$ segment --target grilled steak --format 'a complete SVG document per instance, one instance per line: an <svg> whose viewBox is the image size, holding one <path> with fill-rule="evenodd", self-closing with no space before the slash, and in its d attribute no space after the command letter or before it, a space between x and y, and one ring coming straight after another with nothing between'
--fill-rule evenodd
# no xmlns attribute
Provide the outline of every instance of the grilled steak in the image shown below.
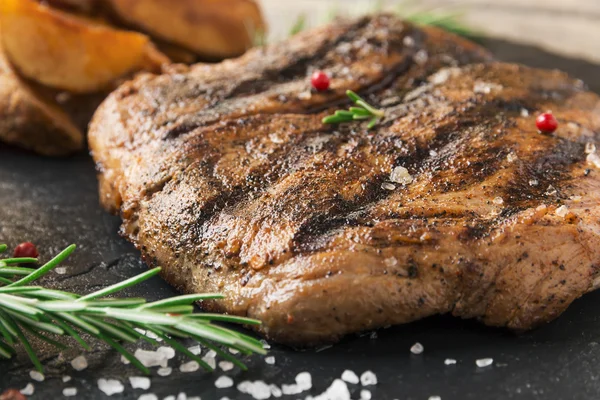
<svg viewBox="0 0 600 400"><path fill-rule="evenodd" d="M596 287L600 263L599 159L593 146L600 134L600 99L563 73L493 62L487 52L467 41L434 29L421 29L386 14L351 22L340 22L249 53L239 59L215 65L173 66L161 76L144 75L120 87L100 108L91 124L90 141L99 172L101 197L104 207L123 216L122 234L136 245L149 265L163 267L163 277L183 292L224 292L226 300L203 305L209 309L257 318L264 322L259 331L271 339L290 344L312 344L335 340L348 333L407 322L443 312L493 325L526 330L556 317L575 299ZM370 131L361 123L323 126L321 119L336 109L348 108L345 90L353 89L386 111L386 118ZM540 134L534 125L537 113L552 110L561 124L554 134ZM331 91L311 94L308 76L317 68L332 75Z"/></svg>

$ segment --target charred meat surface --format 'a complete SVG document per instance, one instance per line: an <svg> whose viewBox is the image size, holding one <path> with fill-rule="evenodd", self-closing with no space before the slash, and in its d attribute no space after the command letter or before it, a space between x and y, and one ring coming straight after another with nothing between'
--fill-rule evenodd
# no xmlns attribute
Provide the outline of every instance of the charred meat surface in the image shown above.
<svg viewBox="0 0 600 400"><path fill-rule="evenodd" d="M529 329L558 316L575 299L596 287L600 263L600 173L592 155L600 133L600 99L563 73L494 62L484 49L445 32L417 27L386 14L350 22L340 22L249 53L239 59L215 65L175 66L161 76L145 75L123 85L102 104L91 125L90 144L98 167L102 205L123 217L122 235L137 245L149 266L162 266L164 278L183 292L223 292L227 300L203 305L208 309L258 318L264 323L259 329L266 337L285 343L304 345L336 340L346 334L445 313L514 329ZM352 89L386 112L386 118L370 131L363 124L323 125L321 119L335 110L348 108L345 90ZM561 124L555 134L540 134L535 127L536 114L551 109ZM331 74L331 90L321 93L310 92L310 74L318 69Z"/></svg>

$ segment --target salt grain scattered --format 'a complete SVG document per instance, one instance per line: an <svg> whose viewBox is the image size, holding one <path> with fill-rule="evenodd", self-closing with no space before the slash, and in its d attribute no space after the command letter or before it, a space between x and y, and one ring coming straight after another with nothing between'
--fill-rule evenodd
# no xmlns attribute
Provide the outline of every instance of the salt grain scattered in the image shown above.
<svg viewBox="0 0 600 400"><path fill-rule="evenodd" d="M263 348L266 349L270 349L271 347L271 345L265 340L261 340L262 345L263 343Z"/></svg>
<svg viewBox="0 0 600 400"><path fill-rule="evenodd" d="M264 400L268 399L273 395L276 397L281 397L282 393L286 395L286 392L281 390L274 385L268 385L262 381L257 381L253 382L249 381L244 381L237 385L238 392L239 391L250 395L254 398L258 400ZM297 391L294 393L287 393L290 394L299 394L301 391Z"/></svg>
<svg viewBox="0 0 600 400"><path fill-rule="evenodd" d="M62 377L62 382L65 383L71 381L72 378L70 376L66 375Z"/></svg>
<svg viewBox="0 0 600 400"><path fill-rule="evenodd" d="M233 387L234 383L233 379L227 376L220 376L215 382L215 387L219 388L220 389Z"/></svg>
<svg viewBox="0 0 600 400"><path fill-rule="evenodd" d="M234 364L232 362L226 361L222 361L218 363L220 369L226 372L231 370L234 368Z"/></svg>
<svg viewBox="0 0 600 400"><path fill-rule="evenodd" d="M527 110L528 109L522 108L520 113L522 118L523 116L524 118L529 116L529 111Z"/></svg>
<svg viewBox="0 0 600 400"><path fill-rule="evenodd" d="M361 390L360 395L360 399L363 400L371 400L372 396L371 392L367 390Z"/></svg>
<svg viewBox="0 0 600 400"><path fill-rule="evenodd" d="M84 370L88 367L88 363L86 358L82 355L75 358L71 361L71 365L75 370L80 371Z"/></svg>
<svg viewBox="0 0 600 400"><path fill-rule="evenodd" d="M122 363L126 365L130 364L130 360L129 360L123 355L121 355L120 359Z"/></svg>
<svg viewBox="0 0 600 400"><path fill-rule="evenodd" d="M351 396L348 388L345 382L337 378L332 384L326 391L326 392L316 397L307 397L307 400L351 400Z"/></svg>
<svg viewBox="0 0 600 400"><path fill-rule="evenodd" d="M356 373L350 370L345 370L342 375L341 378L342 380L351 384L357 384L360 382L359 378L356 374Z"/></svg>
<svg viewBox="0 0 600 400"><path fill-rule="evenodd" d="M43 374L36 370L31 370L29 374L31 378L32 379L36 381L41 382L45 380L45 378Z"/></svg>
<svg viewBox="0 0 600 400"><path fill-rule="evenodd" d="M182 393L179 393L176 400L187 400L187 396L186 393L180 392Z"/></svg>
<svg viewBox="0 0 600 400"><path fill-rule="evenodd" d="M480 368L482 368L490 366L493 364L493 359L491 358L483 358L485 359L480 359L476 360L476 365Z"/></svg>
<svg viewBox="0 0 600 400"><path fill-rule="evenodd" d="M451 75L451 71L448 69L443 69L433 75L430 80L434 84L438 85L446 82Z"/></svg>
<svg viewBox="0 0 600 400"><path fill-rule="evenodd" d="M480 81L476 81L473 90L475 93L479 93L488 94L492 92L492 90L501 90L502 86L493 83Z"/></svg>
<svg viewBox="0 0 600 400"><path fill-rule="evenodd" d="M563 205L559 207L558 207L555 212L557 216L562 217L564 218L569 212L568 208L564 205Z"/></svg>
<svg viewBox="0 0 600 400"><path fill-rule="evenodd" d="M504 199L503 201L502 197L496 197L493 199L493 203L499 205L503 204L504 203Z"/></svg>
<svg viewBox="0 0 600 400"><path fill-rule="evenodd" d="M386 182L381 185L382 189L389 190L395 190L396 188L396 186L390 183Z"/></svg>
<svg viewBox="0 0 600 400"><path fill-rule="evenodd" d="M77 388L73 387L68 387L70 388L64 388L62 392L63 394L63 396L68 397L76 396L77 394Z"/></svg>
<svg viewBox="0 0 600 400"><path fill-rule="evenodd" d="M411 353L418 355L422 354L424 350L424 348L422 344L417 342L410 348Z"/></svg>
<svg viewBox="0 0 600 400"><path fill-rule="evenodd" d="M171 395L166 397L162 400L176 400L176 397L174 395Z"/></svg>
<svg viewBox="0 0 600 400"><path fill-rule="evenodd" d="M537 186L539 183L537 179L532 179L530 180L529 181L529 185L532 186Z"/></svg>
<svg viewBox="0 0 600 400"><path fill-rule="evenodd" d="M168 360L173 359L175 356L175 351L173 348L169 347L166 347L162 346L164 347L159 347L156 352L157 354L161 355Z"/></svg>
<svg viewBox="0 0 600 400"><path fill-rule="evenodd" d="M297 375L295 379L296 383L301 390L304 391L310 390L312 387L312 378L310 373L306 372L302 372Z"/></svg>
<svg viewBox="0 0 600 400"><path fill-rule="evenodd" d="M551 185L550 184L546 190L545 194L548 195L556 195L558 193L556 189Z"/></svg>
<svg viewBox="0 0 600 400"><path fill-rule="evenodd" d="M67 270L66 267L58 267L54 269L55 273L62 275L66 274Z"/></svg>
<svg viewBox="0 0 600 400"><path fill-rule="evenodd" d="M435 157L438 156L438 152L434 150L430 150L429 153L429 154L431 157Z"/></svg>
<svg viewBox="0 0 600 400"><path fill-rule="evenodd" d="M213 369L217 368L216 367L216 361L215 356L216 358L216 352L215 352L212 350L211 350L201 359L206 363Z"/></svg>
<svg viewBox="0 0 600 400"><path fill-rule="evenodd" d="M34 394L35 390L33 384L29 383L24 388L20 390L20 393L26 396L30 396Z"/></svg>
<svg viewBox="0 0 600 400"><path fill-rule="evenodd" d="M414 47L415 43L414 39L413 38L409 36L405 36L403 39L403 42L404 46L409 47Z"/></svg>
<svg viewBox="0 0 600 400"><path fill-rule="evenodd" d="M230 353L235 355L240 353L239 352L239 351L235 349L231 348L229 350Z"/></svg>
<svg viewBox="0 0 600 400"><path fill-rule="evenodd" d="M591 153L587 155L586 160L588 164L591 164L597 168L600 168L600 156L596 153Z"/></svg>
<svg viewBox="0 0 600 400"><path fill-rule="evenodd" d="M441 400L441 397L439 396L430 396L428 400Z"/></svg>
<svg viewBox="0 0 600 400"><path fill-rule="evenodd" d="M197 355L201 354L201 347L198 345L194 346L192 346L187 349L192 353L192 354Z"/></svg>
<svg viewBox="0 0 600 400"><path fill-rule="evenodd" d="M155 394L149 393L151 394L143 394L138 397L138 400L158 400L158 398L156 394Z"/></svg>
<svg viewBox="0 0 600 400"><path fill-rule="evenodd" d="M188 363L181 364L180 368L179 368L182 373L188 373L197 371L200 367L197 361L190 361L190 362L186 362Z"/></svg>
<svg viewBox="0 0 600 400"><path fill-rule="evenodd" d="M574 202L581 202L582 198L582 196L576 195L572 196L571 195L570 200L572 200Z"/></svg>
<svg viewBox="0 0 600 400"><path fill-rule="evenodd" d="M596 151L596 147L594 143L586 143L585 148L585 153L588 154L595 153Z"/></svg>
<svg viewBox="0 0 600 400"><path fill-rule="evenodd" d="M404 185L409 184L413 182L413 177L411 176L406 168L399 166L393 169L390 175L390 180L393 182L398 183Z"/></svg>
<svg viewBox="0 0 600 400"><path fill-rule="evenodd" d="M102 378L97 380L98 387L101 391L105 393L106 395L111 396L114 394L122 393L124 390L124 386L120 381L113 379L104 379Z"/></svg>
<svg viewBox="0 0 600 400"><path fill-rule="evenodd" d="M455 365L457 362L457 360L453 359L446 359L444 362L445 365Z"/></svg>
<svg viewBox="0 0 600 400"><path fill-rule="evenodd" d="M511 163L517 160L518 158L518 156L513 152L512 152L507 155L507 161Z"/></svg>
<svg viewBox="0 0 600 400"><path fill-rule="evenodd" d="M276 357L270 356L265 358L265 361L267 364L274 365L276 361L275 358Z"/></svg>
<svg viewBox="0 0 600 400"><path fill-rule="evenodd" d="M137 349L134 354L134 355L144 366L149 367L153 367L157 366L166 367L168 363L168 360L166 351L152 351Z"/></svg>
<svg viewBox="0 0 600 400"><path fill-rule="evenodd" d="M428 55L427 51L423 50L419 50L414 56L414 59L417 64L421 66L427 63L428 59Z"/></svg>
<svg viewBox="0 0 600 400"><path fill-rule="evenodd" d="M129 377L129 380L131 385L133 389L141 389L145 390L149 389L151 385L151 380L147 377Z"/></svg>
<svg viewBox="0 0 600 400"><path fill-rule="evenodd" d="M172 371L172 368L170 367L162 367L157 370L157 374L160 376L167 376L171 375Z"/></svg>
<svg viewBox="0 0 600 400"><path fill-rule="evenodd" d="M364 386L377 385L378 381L376 375L371 371L366 371L361 375L360 380L361 384Z"/></svg>
<svg viewBox="0 0 600 400"><path fill-rule="evenodd" d="M282 391L277 385L271 384L269 386L272 396L277 398L282 397L283 394Z"/></svg>
<svg viewBox="0 0 600 400"><path fill-rule="evenodd" d="M297 384L293 384L289 385L283 384L281 390L282 388L282 393L285 395L295 395L301 393L302 391L298 386Z"/></svg>

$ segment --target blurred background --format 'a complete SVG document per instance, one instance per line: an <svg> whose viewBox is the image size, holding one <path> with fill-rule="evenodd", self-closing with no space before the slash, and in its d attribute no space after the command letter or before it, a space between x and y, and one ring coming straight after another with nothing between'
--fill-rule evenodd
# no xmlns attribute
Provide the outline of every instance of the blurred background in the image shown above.
<svg viewBox="0 0 600 400"><path fill-rule="evenodd" d="M277 39L286 36L292 24L303 15L307 26L312 27L324 23L334 15L356 15L380 9L403 13L422 11L458 14L465 25L489 38L505 40L538 47L556 54L580 59L600 64L600 0L425 0L417 1L395 0L260 0L266 17L270 25L270 39Z"/></svg>

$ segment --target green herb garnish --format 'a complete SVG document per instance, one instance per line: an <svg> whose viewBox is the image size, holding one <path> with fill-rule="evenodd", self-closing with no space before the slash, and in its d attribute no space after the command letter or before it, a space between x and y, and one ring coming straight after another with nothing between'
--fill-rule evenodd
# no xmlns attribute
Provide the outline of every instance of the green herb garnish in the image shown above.
<svg viewBox="0 0 600 400"><path fill-rule="evenodd" d="M370 105L362 98L349 89L345 94L359 107L350 107L349 110L338 110L332 115L326 117L321 121L325 124L334 124L365 120L370 120L367 129L370 129L376 125L380 119L382 119L385 115L384 111L377 109Z"/></svg>
<svg viewBox="0 0 600 400"><path fill-rule="evenodd" d="M218 351L221 356L246 369L244 365L232 356L220 350L215 344L235 349L245 354L266 353L261 342L247 335L213 324L213 320L237 324L256 325L261 323L252 319L223 315L194 313L193 303L197 301L223 298L222 294L200 294L179 296L149 303L144 298L107 298L107 296L147 280L160 272L160 268L156 268L124 281L84 296L72 293L28 285L46 274L67 258L75 249L75 245L71 245L53 259L38 269L16 267L21 263L35 263L38 259L0 259L0 357L10 359L16 352L14 345L20 342L38 371L42 372L43 368L27 336L34 336L59 348L66 347L47 334L55 336L70 336L84 349L91 350L80 334L86 333L110 345L144 373L149 374L149 370L120 344L124 342L134 343L141 339L158 347L157 342L141 332L150 332L163 340L177 351L196 361L206 369L213 369L176 340L189 338ZM0 253L6 251L6 245L0 245Z"/></svg>

